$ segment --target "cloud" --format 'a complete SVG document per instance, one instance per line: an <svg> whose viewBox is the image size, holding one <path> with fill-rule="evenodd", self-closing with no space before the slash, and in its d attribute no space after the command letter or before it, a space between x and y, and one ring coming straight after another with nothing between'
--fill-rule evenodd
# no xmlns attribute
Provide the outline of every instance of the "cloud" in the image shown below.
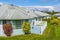
<svg viewBox="0 0 60 40"><path fill-rule="evenodd" d="M3 5L3 2L0 2L0 5Z"/></svg>

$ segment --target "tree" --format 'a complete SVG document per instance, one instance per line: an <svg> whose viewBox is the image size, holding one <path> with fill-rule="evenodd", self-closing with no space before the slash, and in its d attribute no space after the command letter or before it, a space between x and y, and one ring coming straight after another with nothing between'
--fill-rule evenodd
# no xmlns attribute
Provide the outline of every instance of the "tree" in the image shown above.
<svg viewBox="0 0 60 40"><path fill-rule="evenodd" d="M23 25L22 25L24 33L27 34L31 33L30 32L30 23L28 22L23 22Z"/></svg>
<svg viewBox="0 0 60 40"><path fill-rule="evenodd" d="M52 17L55 13L56 14L60 12L56 12L52 11L53 12L46 12L46 13L51 15Z"/></svg>

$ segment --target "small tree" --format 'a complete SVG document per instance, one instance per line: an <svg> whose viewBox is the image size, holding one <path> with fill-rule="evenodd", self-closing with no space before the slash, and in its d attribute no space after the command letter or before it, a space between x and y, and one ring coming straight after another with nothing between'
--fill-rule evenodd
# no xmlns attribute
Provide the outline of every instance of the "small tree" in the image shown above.
<svg viewBox="0 0 60 40"><path fill-rule="evenodd" d="M51 19L51 24L56 25L58 25L59 20L57 19L53 19L52 21Z"/></svg>
<svg viewBox="0 0 60 40"><path fill-rule="evenodd" d="M30 32L30 23L28 22L23 22L23 25L22 25L24 33L27 34L31 33Z"/></svg>
<svg viewBox="0 0 60 40"><path fill-rule="evenodd" d="M50 22L51 18L49 18L48 17L47 22Z"/></svg>
<svg viewBox="0 0 60 40"><path fill-rule="evenodd" d="M51 20L56 19L57 19L57 16L53 16L52 15Z"/></svg>

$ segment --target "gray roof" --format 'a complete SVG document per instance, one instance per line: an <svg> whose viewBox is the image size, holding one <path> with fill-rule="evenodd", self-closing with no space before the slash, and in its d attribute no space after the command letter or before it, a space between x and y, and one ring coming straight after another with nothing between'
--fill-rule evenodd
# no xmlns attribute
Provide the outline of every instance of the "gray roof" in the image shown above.
<svg viewBox="0 0 60 40"><path fill-rule="evenodd" d="M12 5L7 4L5 5L0 6L0 20L5 19L28 19L41 16L47 16L48 14L36 11L37 12L32 12L30 9L22 7L20 7Z"/></svg>
<svg viewBox="0 0 60 40"><path fill-rule="evenodd" d="M0 19L28 19L36 17L38 17L32 13L30 14L31 13L28 14L25 10L24 12L23 8L15 6L7 5L4 5L0 6ZM32 15L34 16L31 16Z"/></svg>
<svg viewBox="0 0 60 40"><path fill-rule="evenodd" d="M39 17L40 16L49 16L49 14L37 11L33 12Z"/></svg>

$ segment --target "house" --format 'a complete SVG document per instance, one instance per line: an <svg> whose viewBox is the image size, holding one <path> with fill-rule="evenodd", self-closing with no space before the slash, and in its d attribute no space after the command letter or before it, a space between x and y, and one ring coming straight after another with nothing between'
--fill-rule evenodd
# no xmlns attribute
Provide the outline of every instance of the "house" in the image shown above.
<svg viewBox="0 0 60 40"><path fill-rule="evenodd" d="M4 34L3 25L4 24L12 24L13 31L12 35L15 35L24 34L23 30L22 29L22 23L25 21L29 21L31 23L31 27L32 27L34 26L33 23L37 21L41 21L40 22L42 21L41 18L42 17L47 15L43 15L42 13L38 12L32 12L25 8L20 7L13 5L7 4L3 4L5 5L1 5L0 8L0 36L7 36ZM47 22L43 22L46 23L45 26L46 24L47 26ZM33 33L34 33L32 30L30 31ZM35 28L37 26L34 27ZM46 26L45 27L46 29ZM42 29L43 29L43 28L42 27ZM40 28L40 30L41 30L41 29ZM39 31L39 30L38 29L38 31ZM44 26L44 25L43 25L43 26Z"/></svg>

